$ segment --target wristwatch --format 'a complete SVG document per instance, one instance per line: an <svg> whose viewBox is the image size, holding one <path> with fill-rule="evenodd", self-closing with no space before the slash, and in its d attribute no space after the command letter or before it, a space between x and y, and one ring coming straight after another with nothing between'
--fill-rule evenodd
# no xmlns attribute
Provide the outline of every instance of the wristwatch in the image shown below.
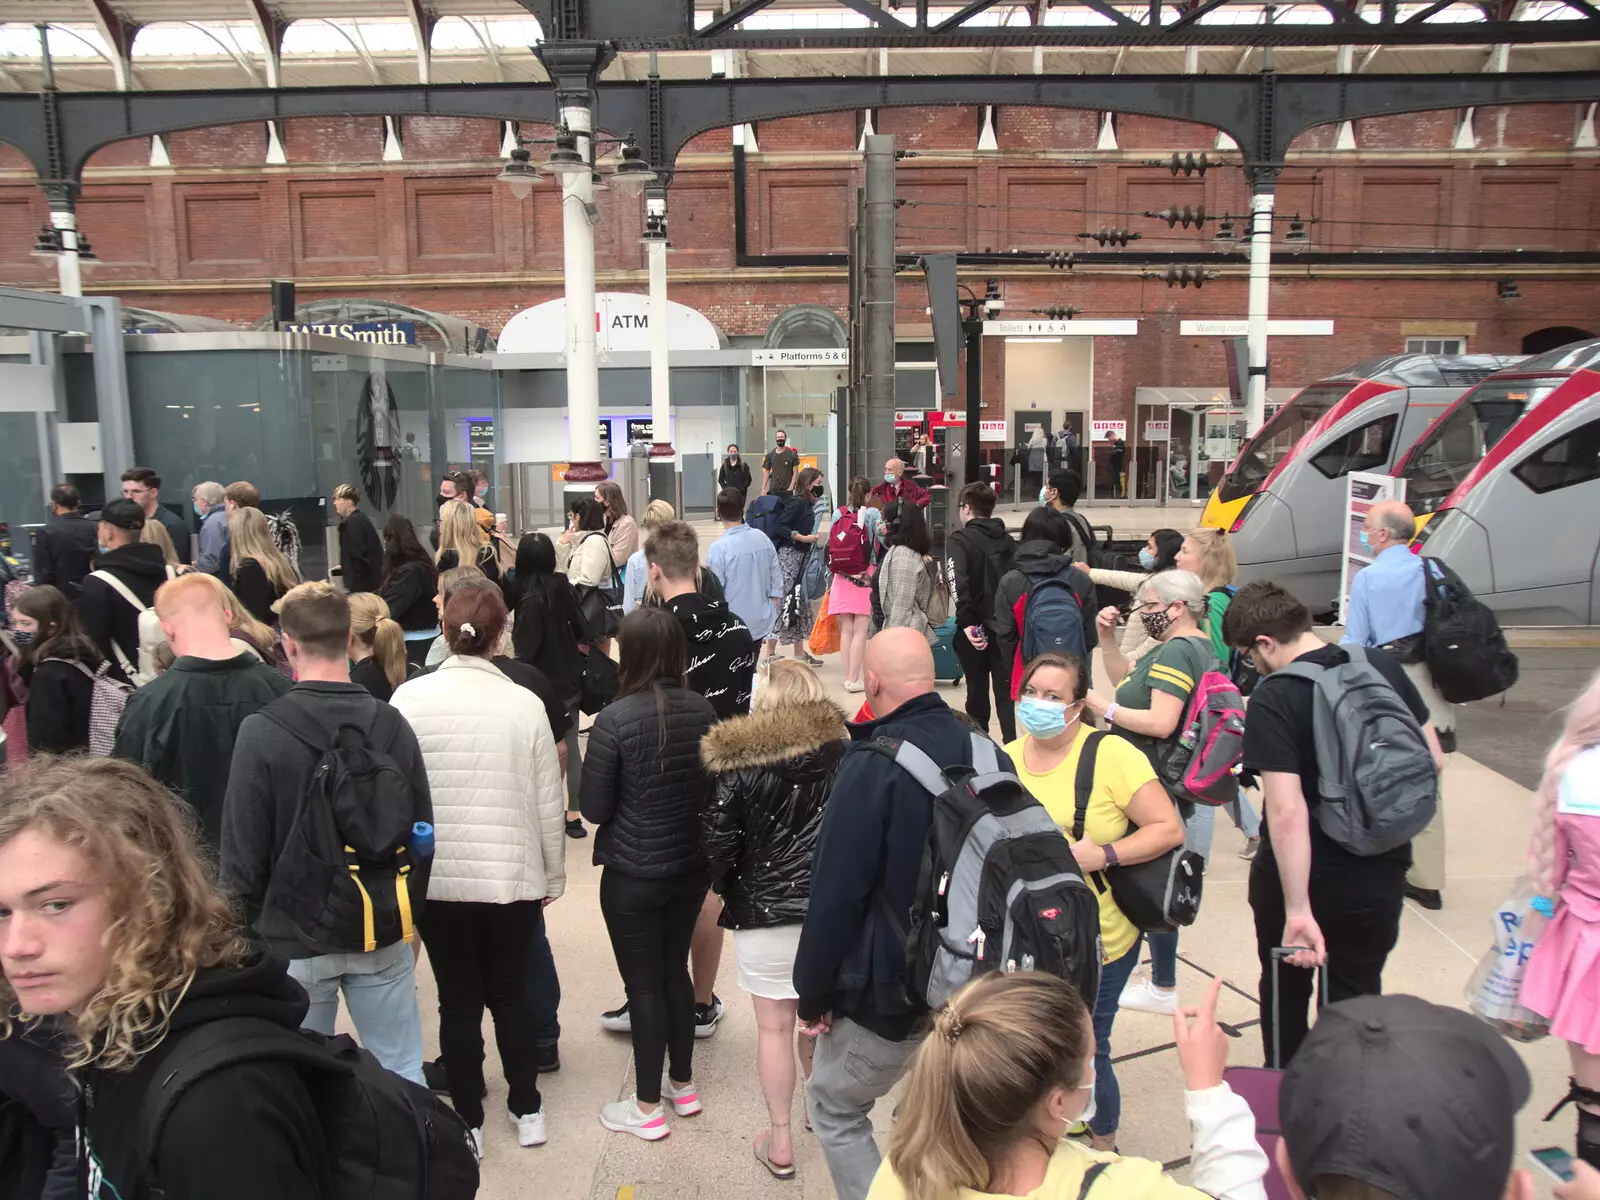
<svg viewBox="0 0 1600 1200"><path fill-rule="evenodd" d="M1118 857L1113 844L1107 844L1101 847L1105 856L1107 866L1115 866L1120 865Z"/></svg>

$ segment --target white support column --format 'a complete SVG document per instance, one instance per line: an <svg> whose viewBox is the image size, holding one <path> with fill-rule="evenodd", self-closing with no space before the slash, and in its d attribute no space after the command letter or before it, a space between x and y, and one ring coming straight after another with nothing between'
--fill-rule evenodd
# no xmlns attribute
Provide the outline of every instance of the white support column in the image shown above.
<svg viewBox="0 0 1600 1200"><path fill-rule="evenodd" d="M58 231L61 247L57 257L59 293L64 296L79 297L83 296L81 266L78 251L79 243L75 211L55 209L50 214L52 226Z"/></svg>
<svg viewBox="0 0 1600 1200"><path fill-rule="evenodd" d="M590 484L606 478L600 461L594 234L590 214L593 196L591 171L562 174L564 274L567 323L566 370L569 430L569 467L565 478L569 484ZM577 137L579 152L592 162L592 114L589 107L576 105L561 108L561 120Z"/></svg>
<svg viewBox="0 0 1600 1200"><path fill-rule="evenodd" d="M671 460L675 455L670 434L671 414L667 282L667 243L665 228L667 204L665 189L658 195L648 195L646 203L650 228L661 230L662 235L647 242L648 262L652 439L651 458Z"/></svg>
<svg viewBox="0 0 1600 1200"><path fill-rule="evenodd" d="M1254 191L1251 198L1251 232L1247 314L1248 322L1247 334L1250 374L1246 391L1246 433L1253 436L1265 420L1267 344L1272 228L1274 193L1265 191Z"/></svg>

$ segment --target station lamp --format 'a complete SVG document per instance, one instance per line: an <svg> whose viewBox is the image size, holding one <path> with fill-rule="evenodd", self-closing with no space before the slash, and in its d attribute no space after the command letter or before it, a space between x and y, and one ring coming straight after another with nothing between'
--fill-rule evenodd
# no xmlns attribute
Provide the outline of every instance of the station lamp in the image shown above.
<svg viewBox="0 0 1600 1200"><path fill-rule="evenodd" d="M592 146L612 145L620 147L620 160L608 176L602 176L579 148L577 134L563 124L551 139L517 138L518 143L496 180L508 185L518 199L527 198L544 173L559 177L591 172L596 190L614 189L624 195L639 196L648 185L659 181L659 177L646 160L632 135L622 139L591 139ZM533 163L527 145L548 144L553 147L546 159L536 167Z"/></svg>

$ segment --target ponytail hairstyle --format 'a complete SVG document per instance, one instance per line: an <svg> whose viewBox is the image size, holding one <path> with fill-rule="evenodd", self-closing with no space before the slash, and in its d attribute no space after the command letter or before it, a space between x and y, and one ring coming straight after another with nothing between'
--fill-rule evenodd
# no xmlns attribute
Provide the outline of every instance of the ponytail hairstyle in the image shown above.
<svg viewBox="0 0 1600 1200"><path fill-rule="evenodd" d="M1557 799L1561 780L1576 756L1582 751L1600 744L1600 672L1570 706L1562 735L1547 755L1544 772L1535 795L1527 860L1528 871L1542 895L1552 896L1564 878L1566 867L1565 843L1556 826Z"/></svg>
<svg viewBox="0 0 1600 1200"><path fill-rule="evenodd" d="M371 650L372 655L393 689L405 682L407 675L407 661L402 630L398 623L392 619L388 605L379 594L367 592L352 594L349 599L351 635Z"/></svg>
<svg viewBox="0 0 1600 1200"><path fill-rule="evenodd" d="M955 993L935 1017L934 1029L915 1054L900 1118L890 1139L889 1162L906 1195L923 1200L954 1200L960 1188L989 1191L995 1168L1015 1145L1031 1137L1053 1154L1059 1132L1048 1134L1035 1125L1038 1106L1053 1090L1078 1090L1094 1047L1087 1008L1075 990L1061 979L1040 972L990 972Z"/></svg>

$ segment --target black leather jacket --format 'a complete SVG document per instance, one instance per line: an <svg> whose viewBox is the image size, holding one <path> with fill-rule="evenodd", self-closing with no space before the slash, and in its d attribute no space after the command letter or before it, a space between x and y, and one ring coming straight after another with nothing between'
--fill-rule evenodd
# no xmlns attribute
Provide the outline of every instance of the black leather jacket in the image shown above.
<svg viewBox="0 0 1600 1200"><path fill-rule="evenodd" d="M725 900L720 925L735 929L754 929L803 922L810 893L812 855L834 774L848 742L842 711L828 701L758 711L715 726L702 741L701 752L706 768L717 776L714 797L704 816L702 842L714 887Z"/></svg>

